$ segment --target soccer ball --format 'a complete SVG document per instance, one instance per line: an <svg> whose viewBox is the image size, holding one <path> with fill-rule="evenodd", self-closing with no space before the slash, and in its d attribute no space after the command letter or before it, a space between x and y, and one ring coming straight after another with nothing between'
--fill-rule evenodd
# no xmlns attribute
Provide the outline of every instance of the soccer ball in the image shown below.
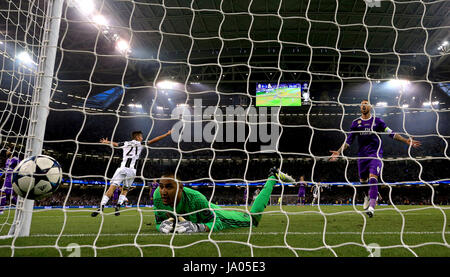
<svg viewBox="0 0 450 277"><path fill-rule="evenodd" d="M20 162L14 170L12 178L12 182L13 188L16 194L27 199L36 200L42 199L52 194L59 186L62 180L62 170L58 162L52 157L44 155L39 155L30 157Z"/></svg>

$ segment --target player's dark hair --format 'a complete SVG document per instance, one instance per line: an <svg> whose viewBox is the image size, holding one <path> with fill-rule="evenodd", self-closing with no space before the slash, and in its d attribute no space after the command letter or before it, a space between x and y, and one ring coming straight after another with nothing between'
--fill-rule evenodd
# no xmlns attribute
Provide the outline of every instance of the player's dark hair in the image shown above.
<svg viewBox="0 0 450 277"><path fill-rule="evenodd" d="M159 184L161 181L161 179L166 179L175 180L175 181L178 185L179 186L183 186L183 183L178 179L180 178L175 178L175 176L173 172L166 172L168 173L163 173L161 176L161 177L158 181Z"/></svg>
<svg viewBox="0 0 450 277"><path fill-rule="evenodd" d="M5 144L5 155L8 151L10 152L9 156L12 156L13 155L14 145L12 143L9 143Z"/></svg>
<svg viewBox="0 0 450 277"><path fill-rule="evenodd" d="M142 131L133 131L131 135L132 139L135 139L138 135L142 135L143 134Z"/></svg>
<svg viewBox="0 0 450 277"><path fill-rule="evenodd" d="M364 98L364 99L361 100L361 102L365 101L369 102L369 100Z"/></svg>
<svg viewBox="0 0 450 277"><path fill-rule="evenodd" d="M161 178L166 177L174 178L174 173L172 172L164 172L161 176Z"/></svg>

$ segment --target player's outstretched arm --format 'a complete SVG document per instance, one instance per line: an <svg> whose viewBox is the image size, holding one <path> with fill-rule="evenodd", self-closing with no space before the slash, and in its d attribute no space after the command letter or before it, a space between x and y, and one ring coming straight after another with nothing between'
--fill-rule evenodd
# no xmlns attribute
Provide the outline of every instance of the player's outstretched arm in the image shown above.
<svg viewBox="0 0 450 277"><path fill-rule="evenodd" d="M111 144L115 147L118 147L119 145L118 143L114 142L108 140L108 138L104 139L106 138L102 138L101 140L100 138L100 143L105 144Z"/></svg>
<svg viewBox="0 0 450 277"><path fill-rule="evenodd" d="M353 121L346 139L342 146L337 150L335 151L331 150L332 155L330 156L329 161L333 161L332 162L336 161L339 156L352 144L354 140L357 135L357 133L355 133L357 125L357 121Z"/></svg>
<svg viewBox="0 0 450 277"><path fill-rule="evenodd" d="M412 137L407 139L408 138L405 138L399 134L395 134L393 138L396 140L400 141L408 145L410 145L414 148L417 148L421 146L421 142L419 141L414 140Z"/></svg>
<svg viewBox="0 0 450 277"><path fill-rule="evenodd" d="M169 130L168 132L160 136L154 138L148 141L147 144L152 144L159 141L168 136L172 133L172 130Z"/></svg>

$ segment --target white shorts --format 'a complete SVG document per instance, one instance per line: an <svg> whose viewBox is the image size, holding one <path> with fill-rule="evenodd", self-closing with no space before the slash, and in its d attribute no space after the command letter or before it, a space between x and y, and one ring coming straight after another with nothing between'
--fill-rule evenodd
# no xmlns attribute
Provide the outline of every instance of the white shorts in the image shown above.
<svg viewBox="0 0 450 277"><path fill-rule="evenodd" d="M136 176L136 169L133 169L125 167L119 167L115 172L112 179L111 180L111 184L118 185L124 184L123 185L123 187L128 189L132 184Z"/></svg>
<svg viewBox="0 0 450 277"><path fill-rule="evenodd" d="M313 197L316 198L319 196L317 194L313 194Z"/></svg>

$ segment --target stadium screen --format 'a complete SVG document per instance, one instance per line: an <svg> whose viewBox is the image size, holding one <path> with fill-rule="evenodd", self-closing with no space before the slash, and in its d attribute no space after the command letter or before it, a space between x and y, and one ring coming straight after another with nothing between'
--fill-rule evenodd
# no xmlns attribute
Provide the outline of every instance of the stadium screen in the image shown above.
<svg viewBox="0 0 450 277"><path fill-rule="evenodd" d="M301 106L302 102L301 98L302 92L308 88L307 83L302 84L300 83L257 83L256 90L256 106Z"/></svg>

